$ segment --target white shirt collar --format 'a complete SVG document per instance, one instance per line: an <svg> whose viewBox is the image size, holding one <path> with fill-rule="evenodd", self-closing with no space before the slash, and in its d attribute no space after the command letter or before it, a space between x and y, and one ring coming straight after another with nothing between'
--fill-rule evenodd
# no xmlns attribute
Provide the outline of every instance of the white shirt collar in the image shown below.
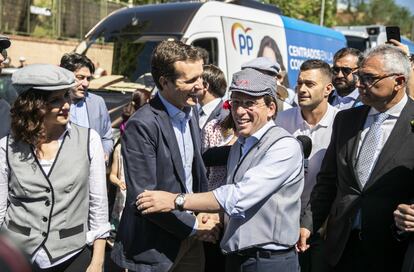
<svg viewBox="0 0 414 272"><path fill-rule="evenodd" d="M262 127L252 135L246 138L240 136L238 139L239 143L243 145L249 145L249 143L254 143L260 140L262 137L267 131L269 129L274 126L275 126L274 120L272 119L269 121Z"/></svg>
<svg viewBox="0 0 414 272"><path fill-rule="evenodd" d="M215 99L209 102L200 108L203 110L203 111L205 115L209 116L214 110L221 101L221 98L215 98Z"/></svg>
<svg viewBox="0 0 414 272"><path fill-rule="evenodd" d="M403 98L396 104L385 112L391 116L397 118L399 117L402 111L408 100L408 98L406 94L404 94ZM379 111L372 107L371 108L368 115L374 115L379 113Z"/></svg>
<svg viewBox="0 0 414 272"><path fill-rule="evenodd" d="M319 122L315 125L313 127L321 126L323 127L327 127L331 125L332 124L332 120L335 116L335 115L338 110L338 109L328 104L327 110L324 115ZM296 120L298 124L304 123L305 124L309 127L310 127L306 120L303 119L302 113L300 109L300 107L298 107L296 111Z"/></svg>

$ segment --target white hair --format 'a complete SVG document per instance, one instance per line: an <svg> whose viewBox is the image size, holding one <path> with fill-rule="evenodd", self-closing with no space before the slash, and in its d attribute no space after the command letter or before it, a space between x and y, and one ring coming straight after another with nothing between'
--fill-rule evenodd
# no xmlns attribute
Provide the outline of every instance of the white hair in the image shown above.
<svg viewBox="0 0 414 272"><path fill-rule="evenodd" d="M403 75L406 79L406 83L408 81L410 74L411 66L410 61L407 55L400 49L395 46L384 44L385 45L380 45L376 47L366 50L363 55L363 59L360 64L360 67L364 65L369 58L375 57L379 56L383 62L383 66L382 68L385 73L395 73Z"/></svg>

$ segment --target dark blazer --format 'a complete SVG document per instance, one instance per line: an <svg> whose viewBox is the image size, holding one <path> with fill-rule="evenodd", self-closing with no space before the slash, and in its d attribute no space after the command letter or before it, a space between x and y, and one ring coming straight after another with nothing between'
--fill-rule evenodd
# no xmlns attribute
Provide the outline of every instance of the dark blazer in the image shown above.
<svg viewBox="0 0 414 272"><path fill-rule="evenodd" d="M405 255L403 265L402 272L414 272L414 235L412 234L411 233L410 241Z"/></svg>
<svg viewBox="0 0 414 272"><path fill-rule="evenodd" d="M0 139L9 134L11 118L10 117L10 106L4 99L0 98Z"/></svg>
<svg viewBox="0 0 414 272"><path fill-rule="evenodd" d="M207 123L215 119L222 120L229 114L229 110L223 108L223 101L220 101L220 102L211 113L207 119L203 127L203 131Z"/></svg>
<svg viewBox="0 0 414 272"><path fill-rule="evenodd" d="M173 211L169 213L163 213L144 215L138 212L135 204L137 195L144 191L144 189L169 191L175 193L185 193L185 174L179 149L169 116L159 97L157 95L150 103L140 108L128 121L125 132L122 138L121 147L124 162L127 191L126 202L112 254L113 260L119 265L134 271L168 271L176 257L182 240L191 234L195 221L195 217L187 212ZM193 192L207 191L207 180L200 152L201 146L199 132L195 116L190 121L192 138L194 145L194 157L192 169L193 173Z"/></svg>
<svg viewBox="0 0 414 272"><path fill-rule="evenodd" d="M361 231L362 241L368 250L361 258L373 265L372 271L399 271L406 244L398 242L392 234L391 227L394 223L393 212L399 203L408 203L414 197L414 132L410 121L414 119L414 102L410 98L404 108L380 154L372 173L364 188L360 188L355 168L357 148L361 133L370 107L362 106L339 112L336 117L333 127L332 137L317 178L317 183L312 192L310 202L302 219L302 226L316 232L328 217L326 232L326 250L329 263L333 265L338 263L348 240L357 211L360 209L362 222Z"/></svg>

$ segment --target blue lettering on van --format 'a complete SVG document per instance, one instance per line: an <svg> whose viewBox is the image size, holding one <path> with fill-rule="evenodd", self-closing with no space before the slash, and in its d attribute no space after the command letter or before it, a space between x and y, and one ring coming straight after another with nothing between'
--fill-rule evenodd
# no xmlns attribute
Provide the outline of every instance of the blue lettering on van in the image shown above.
<svg viewBox="0 0 414 272"><path fill-rule="evenodd" d="M320 59L332 65L333 60L333 56L336 51L346 46L346 40L342 33L328 28L322 27L298 20L282 16L285 29L287 46L287 61L288 79L290 88L294 88L302 63L309 59Z"/></svg>
<svg viewBox="0 0 414 272"><path fill-rule="evenodd" d="M248 55L250 56L250 54L253 48L253 40L251 36L250 35L240 34L238 35L239 45L239 51L242 56L244 51Z"/></svg>

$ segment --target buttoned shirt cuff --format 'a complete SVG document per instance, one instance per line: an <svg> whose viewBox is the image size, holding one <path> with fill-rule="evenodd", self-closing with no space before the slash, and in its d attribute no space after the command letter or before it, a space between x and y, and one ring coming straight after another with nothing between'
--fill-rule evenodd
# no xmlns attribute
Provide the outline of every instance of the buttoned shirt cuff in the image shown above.
<svg viewBox="0 0 414 272"><path fill-rule="evenodd" d="M237 207L237 204L239 200L239 195L236 189L234 184L229 184L220 187L212 191L216 199L220 205L228 215L230 217L240 217L244 219L245 215L244 211L240 211Z"/></svg>
<svg viewBox="0 0 414 272"><path fill-rule="evenodd" d="M103 224L96 229L92 230L89 230L86 234L86 243L91 246L97 238L98 239L104 239L109 237L109 232L110 234L111 227L109 222Z"/></svg>

